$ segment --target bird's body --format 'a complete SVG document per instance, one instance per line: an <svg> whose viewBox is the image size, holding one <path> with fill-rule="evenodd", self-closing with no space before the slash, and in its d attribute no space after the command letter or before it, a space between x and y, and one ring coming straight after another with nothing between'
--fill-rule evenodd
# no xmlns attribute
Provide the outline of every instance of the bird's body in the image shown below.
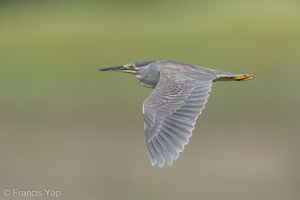
<svg viewBox="0 0 300 200"><path fill-rule="evenodd" d="M143 111L145 123L145 133L150 160L153 166L158 162L159 168L163 166L165 162L170 166L178 157L179 153L183 151L184 147L188 142L193 130L198 116L203 110L211 89L213 82L227 80L249 80L253 78L253 75L239 75L189 64L174 61L164 60L158 60L149 62L139 61L127 64L122 66L99 69L101 71L120 71L134 74L142 85L146 87L155 88L148 98L144 102L143 107Z"/></svg>

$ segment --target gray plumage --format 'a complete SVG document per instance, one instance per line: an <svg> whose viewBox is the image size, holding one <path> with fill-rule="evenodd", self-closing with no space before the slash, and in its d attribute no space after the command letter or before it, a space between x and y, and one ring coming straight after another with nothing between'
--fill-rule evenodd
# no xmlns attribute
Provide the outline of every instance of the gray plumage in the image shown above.
<svg viewBox="0 0 300 200"><path fill-rule="evenodd" d="M143 111L145 124L144 127L149 156L152 165L158 164L159 167L163 167L165 163L170 166L179 156L179 153L184 150L184 146L188 143L194 129L197 118L204 108L210 93L213 82L221 80L249 80L253 78L253 75L238 75L226 72L206 68L189 64L166 60L157 60L148 62L140 61L134 62L121 66L98 69L101 71L120 71L134 74L142 85L146 87L155 88L148 98L143 102Z"/></svg>

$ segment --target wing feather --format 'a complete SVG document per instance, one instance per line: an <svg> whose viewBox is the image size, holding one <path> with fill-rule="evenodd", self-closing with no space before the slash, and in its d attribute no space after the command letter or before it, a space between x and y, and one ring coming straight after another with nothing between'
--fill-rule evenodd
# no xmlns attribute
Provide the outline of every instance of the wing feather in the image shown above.
<svg viewBox="0 0 300 200"><path fill-rule="evenodd" d="M179 153L183 151L184 147L189 141L189 137L191 137L197 118L204 108L206 102L209 95L213 80L199 80L186 76L178 77L178 75L166 75L161 72L159 83L149 97L144 101L143 110L145 122L145 133L149 155L152 165L158 164L161 168L165 163L168 165L172 165L174 159L179 158Z"/></svg>

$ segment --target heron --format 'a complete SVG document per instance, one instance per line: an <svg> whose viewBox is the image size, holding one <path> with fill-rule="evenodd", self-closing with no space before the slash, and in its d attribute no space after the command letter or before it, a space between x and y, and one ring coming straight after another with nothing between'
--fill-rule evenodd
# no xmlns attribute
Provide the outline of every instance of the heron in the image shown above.
<svg viewBox="0 0 300 200"><path fill-rule="evenodd" d="M149 95L143 103L144 129L150 161L152 165L158 164L159 167L163 167L165 163L170 166L173 164L173 160L178 159L180 153L188 143L196 124L196 120L204 108L210 93L213 83L219 81L241 81L253 79L254 74L235 74L185 63L168 60L156 60L154 61L139 61L133 62L120 66L110 67L99 69L99 71L112 71L123 72L135 75L141 85L150 88L154 88L153 92Z"/></svg>

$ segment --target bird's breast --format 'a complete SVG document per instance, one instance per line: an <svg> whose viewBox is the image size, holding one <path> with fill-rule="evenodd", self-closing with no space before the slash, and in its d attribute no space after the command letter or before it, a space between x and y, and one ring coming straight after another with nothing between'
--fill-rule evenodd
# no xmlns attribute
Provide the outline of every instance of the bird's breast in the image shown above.
<svg viewBox="0 0 300 200"><path fill-rule="evenodd" d="M159 74L157 75L148 74L144 76L138 75L136 76L141 85L142 85L149 88L155 88L159 80Z"/></svg>

